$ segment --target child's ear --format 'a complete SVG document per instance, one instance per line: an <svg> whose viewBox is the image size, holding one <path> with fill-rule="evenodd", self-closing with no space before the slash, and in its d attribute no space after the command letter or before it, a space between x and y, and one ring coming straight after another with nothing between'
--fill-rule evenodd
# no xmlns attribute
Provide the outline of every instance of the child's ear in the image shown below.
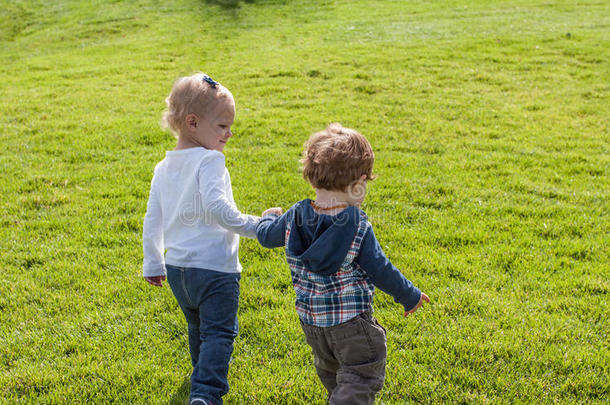
<svg viewBox="0 0 610 405"><path fill-rule="evenodd" d="M197 116L194 114L188 114L185 119L186 125L189 130L196 130L197 126Z"/></svg>

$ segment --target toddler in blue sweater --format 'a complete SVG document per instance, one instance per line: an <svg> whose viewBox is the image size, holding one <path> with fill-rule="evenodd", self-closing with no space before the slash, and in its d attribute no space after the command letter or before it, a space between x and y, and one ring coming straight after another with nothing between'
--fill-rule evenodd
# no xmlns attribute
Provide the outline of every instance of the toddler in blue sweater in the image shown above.
<svg viewBox="0 0 610 405"><path fill-rule="evenodd" d="M368 141L360 133L337 124L331 124L324 130L313 135L306 144L303 160L303 176L316 190L316 201L308 199L298 202L285 213L279 208L266 210L257 226L257 238L262 245L269 248L284 246L296 295L296 309L308 343L312 347L317 374L328 392L330 405L350 404L371 404L384 383L386 358L386 331L372 315L372 305L375 286L392 296L396 302L403 305L406 317L430 299L401 274L384 255L366 215L360 208L366 193L367 181L372 179L374 154Z"/></svg>

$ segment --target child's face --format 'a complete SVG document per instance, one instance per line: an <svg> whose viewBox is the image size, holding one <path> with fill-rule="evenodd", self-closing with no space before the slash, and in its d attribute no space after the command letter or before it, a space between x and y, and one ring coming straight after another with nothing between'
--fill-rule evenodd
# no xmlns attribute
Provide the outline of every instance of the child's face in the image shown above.
<svg viewBox="0 0 610 405"><path fill-rule="evenodd" d="M233 98L224 98L217 103L213 110L199 118L197 122L197 126L194 130L193 138L202 146L208 149L222 152L229 138L232 136L231 129L235 116L235 106Z"/></svg>

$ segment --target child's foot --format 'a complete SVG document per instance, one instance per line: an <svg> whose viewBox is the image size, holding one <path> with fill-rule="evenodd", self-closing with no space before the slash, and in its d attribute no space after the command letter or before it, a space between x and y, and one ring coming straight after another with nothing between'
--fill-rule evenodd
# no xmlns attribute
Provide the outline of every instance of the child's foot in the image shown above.
<svg viewBox="0 0 610 405"><path fill-rule="evenodd" d="M190 405L214 405L213 403L207 400L199 398L195 398L190 401Z"/></svg>

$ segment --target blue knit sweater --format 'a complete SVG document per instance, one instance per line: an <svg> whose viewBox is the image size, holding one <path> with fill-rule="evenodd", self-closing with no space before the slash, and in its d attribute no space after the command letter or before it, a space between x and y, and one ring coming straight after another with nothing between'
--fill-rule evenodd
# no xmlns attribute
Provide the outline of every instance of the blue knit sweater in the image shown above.
<svg viewBox="0 0 610 405"><path fill-rule="evenodd" d="M298 257L309 271L322 275L330 275L338 271L348 251L358 229L360 209L352 205L334 216L316 213L311 206L311 200L306 199L297 203L281 216L271 214L263 217L257 226L257 237L262 246L269 248L285 246L290 255ZM366 274L373 285L392 296L396 302L402 304L406 312L416 306L422 294L385 256L369 222L362 242L360 251L355 261ZM291 221L291 231L288 244L285 239L287 221Z"/></svg>

